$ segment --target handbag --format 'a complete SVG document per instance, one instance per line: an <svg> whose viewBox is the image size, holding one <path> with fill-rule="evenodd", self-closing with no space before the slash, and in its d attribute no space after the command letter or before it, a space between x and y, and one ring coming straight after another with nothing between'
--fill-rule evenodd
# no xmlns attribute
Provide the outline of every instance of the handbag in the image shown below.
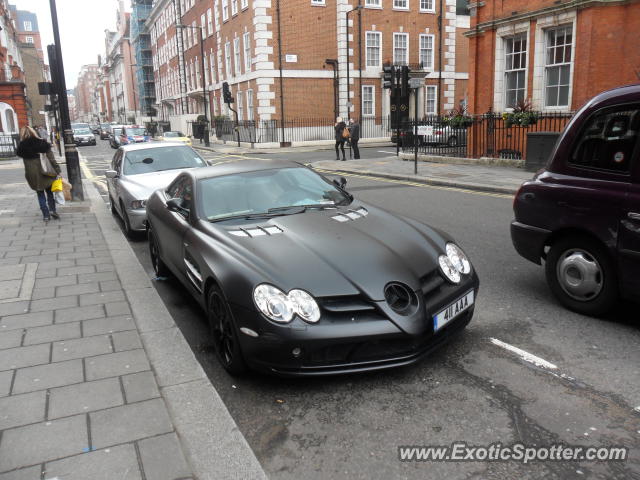
<svg viewBox="0 0 640 480"><path fill-rule="evenodd" d="M40 161L43 174L49 176L56 176L58 175L46 154L41 153L40 156Z"/></svg>
<svg viewBox="0 0 640 480"><path fill-rule="evenodd" d="M53 182L51 186L51 190L52 192L63 191L63 184L62 179L61 177L57 177Z"/></svg>
<svg viewBox="0 0 640 480"><path fill-rule="evenodd" d="M350 132L348 128L349 127L344 127L342 134L342 138L345 139L349 139L350 137Z"/></svg>

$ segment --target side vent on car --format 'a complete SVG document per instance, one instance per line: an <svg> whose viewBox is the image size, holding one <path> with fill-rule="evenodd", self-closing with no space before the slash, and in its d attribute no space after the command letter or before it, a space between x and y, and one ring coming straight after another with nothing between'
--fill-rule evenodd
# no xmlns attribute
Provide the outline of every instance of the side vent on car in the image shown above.
<svg viewBox="0 0 640 480"><path fill-rule="evenodd" d="M237 230L229 230L228 233L235 236L242 237L254 237L267 235L268 236L283 233L283 230L276 226L269 226L263 227L259 226L254 228L246 229L242 228Z"/></svg>
<svg viewBox="0 0 640 480"><path fill-rule="evenodd" d="M349 209L345 212L338 215L333 216L332 218L337 221L343 223L341 222L346 222L352 220L356 220L363 217L367 216L369 212L363 207L356 210Z"/></svg>

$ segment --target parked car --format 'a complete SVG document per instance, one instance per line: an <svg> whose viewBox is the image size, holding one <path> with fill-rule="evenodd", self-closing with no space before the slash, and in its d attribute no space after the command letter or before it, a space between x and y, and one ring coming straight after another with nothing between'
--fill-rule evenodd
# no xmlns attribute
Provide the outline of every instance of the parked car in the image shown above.
<svg viewBox="0 0 640 480"><path fill-rule="evenodd" d="M92 124L90 127L91 131L95 134L99 134L100 130L100 125L96 124Z"/></svg>
<svg viewBox="0 0 640 480"><path fill-rule="evenodd" d="M465 146L467 142L467 128L459 127L452 127L447 125L437 124L425 124L418 126L418 142L419 146L429 145L436 146L440 146L445 145L451 147ZM400 146L414 146L414 133L415 127L410 126L400 129ZM397 135L395 130L390 138L393 143L397 143Z"/></svg>
<svg viewBox="0 0 640 480"><path fill-rule="evenodd" d="M185 136L182 132L178 131L167 131L160 136L155 139L159 141L181 142L189 146L193 145L190 137Z"/></svg>
<svg viewBox="0 0 640 480"><path fill-rule="evenodd" d="M73 130L74 141L77 146L86 145L96 145L96 140L94 135L89 128L79 128Z"/></svg>
<svg viewBox="0 0 640 480"><path fill-rule="evenodd" d="M597 316L606 313L623 298L637 301L640 290L640 160L639 156L640 108L640 84L611 90L597 95L576 113L557 142L546 167L522 185L514 200L515 221L511 224L511 236L516 250L525 258L538 264L545 262L546 277L551 290L563 305L580 313Z"/></svg>
<svg viewBox="0 0 640 480"><path fill-rule="evenodd" d="M73 130L82 129L90 129L90 125L87 123L72 123L71 125L71 129Z"/></svg>
<svg viewBox="0 0 640 480"><path fill-rule="evenodd" d="M149 196L154 190L166 187L182 170L206 166L206 162L191 148L178 143L148 143L146 144L135 144L119 147L113 158L110 169L105 172L112 213L119 215L123 220L126 233L130 236L137 231L144 231L146 216L145 205Z"/></svg>
<svg viewBox="0 0 640 480"><path fill-rule="evenodd" d="M127 125L115 131L113 136L119 138L113 142L112 147L117 148L113 145L127 145L137 143L151 142L151 137L144 127L136 125Z"/></svg>
<svg viewBox="0 0 640 480"><path fill-rule="evenodd" d="M414 363L466 327L473 314L479 282L471 263L449 235L413 220L402 218L356 199L345 190L346 180L332 182L297 162L266 162L249 160L182 172L167 188L154 191L147 203L149 249L156 275L175 274L205 310L219 362L231 373L241 373L247 367L284 376L313 376L383 369Z"/></svg>
<svg viewBox="0 0 640 480"><path fill-rule="evenodd" d="M99 135L101 140L108 139L110 134L111 134L111 125L107 123L104 123L100 125L99 131Z"/></svg>
<svg viewBox="0 0 640 480"><path fill-rule="evenodd" d="M119 148L122 144L121 143L121 138L124 134L124 129L127 125L114 124L110 125L110 130L109 143L111 147L115 149Z"/></svg>

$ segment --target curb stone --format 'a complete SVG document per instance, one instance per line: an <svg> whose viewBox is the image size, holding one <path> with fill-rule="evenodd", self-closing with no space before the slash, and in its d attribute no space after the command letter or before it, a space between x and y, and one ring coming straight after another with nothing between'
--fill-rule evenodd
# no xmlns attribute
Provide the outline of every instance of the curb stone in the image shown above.
<svg viewBox="0 0 640 480"><path fill-rule="evenodd" d="M197 480L213 480L230 478L247 479L266 479L267 476L225 405L203 370L135 255L92 182L84 180L85 190L114 262L116 272L121 279L146 353L188 462Z"/></svg>

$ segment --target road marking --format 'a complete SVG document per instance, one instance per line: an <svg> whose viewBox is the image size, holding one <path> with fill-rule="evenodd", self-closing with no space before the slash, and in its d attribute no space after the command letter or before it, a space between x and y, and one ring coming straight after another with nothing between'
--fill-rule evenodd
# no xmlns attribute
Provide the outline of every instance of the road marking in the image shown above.
<svg viewBox="0 0 640 480"><path fill-rule="evenodd" d="M490 340L493 344L509 351L515 354L525 361L533 364L536 366L552 370L557 370L558 366L554 364L510 344L501 341L495 338L491 338Z"/></svg>
<svg viewBox="0 0 640 480"><path fill-rule="evenodd" d="M495 193L472 190L459 187L451 187L427 184L423 183L392 179L361 174L357 174L319 168L313 166L313 164L307 164L315 170L322 173L349 177L360 178L375 181L398 184L417 187L459 192L498 198L512 199L513 195Z"/></svg>
<svg viewBox="0 0 640 480"><path fill-rule="evenodd" d="M376 151L379 153L383 153L396 155L398 153L394 151L393 152L383 151L382 151Z"/></svg>

